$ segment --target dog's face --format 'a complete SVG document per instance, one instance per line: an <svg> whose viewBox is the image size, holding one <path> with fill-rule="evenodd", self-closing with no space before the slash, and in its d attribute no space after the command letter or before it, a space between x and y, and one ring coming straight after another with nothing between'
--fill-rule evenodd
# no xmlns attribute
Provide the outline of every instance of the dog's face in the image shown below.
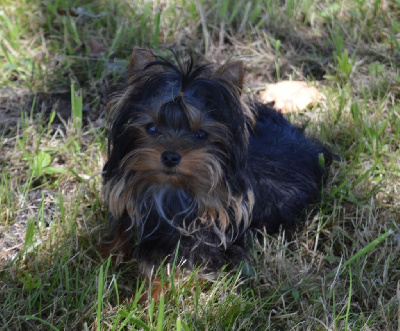
<svg viewBox="0 0 400 331"><path fill-rule="evenodd" d="M150 194L160 201L167 190L181 190L198 204L199 213L213 219L217 217L228 222L228 215L220 216L223 209L226 215L227 201L241 200L244 189L241 174L245 165L248 140L248 128L253 120L253 114L240 102L240 92L243 76L243 62L231 62L215 70L210 67L204 67L194 70L189 66L186 70L162 59L158 60L150 52L143 50L135 50L131 58L130 71L123 89L112 95L108 105L112 126L109 159L105 168L106 192L110 200L110 210L117 218L124 210L138 210L139 198L145 200Z"/></svg>
<svg viewBox="0 0 400 331"><path fill-rule="evenodd" d="M161 184L169 184L178 188L182 187L196 194L213 190L214 186L218 184L222 175L222 169L228 155L230 146L226 144L231 138L232 133L227 126L210 118L205 112L185 101L185 96L178 96L171 100L160 100L156 98L150 102L141 104L132 121L125 129L130 141L132 148L122 159L120 165L126 172L131 171L135 172L138 181L148 183Z"/></svg>

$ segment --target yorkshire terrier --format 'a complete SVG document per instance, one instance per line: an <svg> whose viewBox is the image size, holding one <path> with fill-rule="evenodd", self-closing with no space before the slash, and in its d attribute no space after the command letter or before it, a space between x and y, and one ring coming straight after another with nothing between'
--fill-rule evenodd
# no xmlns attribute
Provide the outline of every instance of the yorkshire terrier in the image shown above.
<svg viewBox="0 0 400 331"><path fill-rule="evenodd" d="M301 223L306 208L319 199L322 181L327 171L323 161L329 159L330 153L322 144L307 137L278 112L254 101L243 102L241 97L244 72L243 61L230 61L219 67L211 65L195 67L193 61L181 62L177 56L173 63L146 50L135 48L132 54L128 72L116 85L107 102L110 130L107 161L103 171L104 181L103 193L109 209L110 237L103 244L103 253L122 252L125 257L136 259L148 275L163 262L178 262L185 270L199 266L212 273L227 265L235 265L246 259L246 243L251 231L259 229L271 234L283 229L291 230Z"/></svg>

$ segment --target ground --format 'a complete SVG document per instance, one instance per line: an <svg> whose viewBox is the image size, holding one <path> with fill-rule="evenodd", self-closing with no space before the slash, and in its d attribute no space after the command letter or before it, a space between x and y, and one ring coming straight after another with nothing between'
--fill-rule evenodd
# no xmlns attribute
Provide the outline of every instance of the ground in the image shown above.
<svg viewBox="0 0 400 331"><path fill-rule="evenodd" d="M393 0L361 0L353 2L324 0L290 1L166 1L22 1L0 0L0 329L7 329L160 329L212 329L397 330L400 318L400 201L399 197L400 87L400 3ZM169 56L169 47L186 54L190 53L199 62L222 63L228 59L242 58L246 66L245 93L257 97L267 84L289 79L306 81L324 94L327 100L311 109L284 115L305 130L306 134L319 139L339 156L332 164L321 203L310 208L305 218L305 225L290 242L279 236L260 235L250 250L252 269L220 274L215 282L201 282L195 270L182 281L172 282L159 299L151 300L151 285L140 274L135 263L124 264L102 258L97 244L105 228L107 211L101 196L101 171L106 155L105 113L104 98L108 87L125 69L133 46L148 47L165 56ZM161 268L161 279L170 279ZM71 97L71 84L77 92Z"/></svg>

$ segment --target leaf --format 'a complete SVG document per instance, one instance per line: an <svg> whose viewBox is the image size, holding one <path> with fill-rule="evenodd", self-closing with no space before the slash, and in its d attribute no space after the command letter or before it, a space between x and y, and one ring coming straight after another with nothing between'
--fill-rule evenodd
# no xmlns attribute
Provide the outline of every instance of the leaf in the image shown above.
<svg viewBox="0 0 400 331"><path fill-rule="evenodd" d="M34 166L38 167L43 168L50 165L51 161L51 158L49 154L45 152L39 152L34 159Z"/></svg>
<svg viewBox="0 0 400 331"><path fill-rule="evenodd" d="M39 152L34 158L32 164L32 169L36 177L40 177L43 173L43 169L48 166L49 166L51 162L51 158L49 154L44 152Z"/></svg>
<svg viewBox="0 0 400 331"><path fill-rule="evenodd" d="M104 53L106 49L106 47L98 42L94 39L92 37L89 42L90 56L93 57L100 57L102 53Z"/></svg>
<svg viewBox="0 0 400 331"><path fill-rule="evenodd" d="M125 319L122 323L120 328L117 330L122 330L129 322L145 330L150 330L150 327L144 322L138 318L134 316L135 310L132 311L128 313L128 312L124 310L121 310L117 313L123 317L125 317Z"/></svg>
<svg viewBox="0 0 400 331"><path fill-rule="evenodd" d="M309 86L306 82L300 81L284 81L274 84L266 84L266 89L260 93L260 98L263 103L274 103L274 108L278 109L285 113L286 112L298 111L308 109L313 107L317 104L325 101L325 96L318 91L315 87Z"/></svg>
<svg viewBox="0 0 400 331"><path fill-rule="evenodd" d="M44 172L48 174L52 175L60 173L62 173L66 172L67 169L60 167L47 167L43 169Z"/></svg>

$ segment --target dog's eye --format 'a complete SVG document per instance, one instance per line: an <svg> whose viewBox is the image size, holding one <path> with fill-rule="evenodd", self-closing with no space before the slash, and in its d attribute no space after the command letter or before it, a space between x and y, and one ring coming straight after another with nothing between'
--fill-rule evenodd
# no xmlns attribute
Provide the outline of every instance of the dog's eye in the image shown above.
<svg viewBox="0 0 400 331"><path fill-rule="evenodd" d="M154 135L155 135L160 133L156 124L154 123L150 123L146 125L146 130L149 134Z"/></svg>
<svg viewBox="0 0 400 331"><path fill-rule="evenodd" d="M194 137L198 140L202 141L206 140L208 136L207 132L203 131L204 130L200 130L194 133Z"/></svg>

